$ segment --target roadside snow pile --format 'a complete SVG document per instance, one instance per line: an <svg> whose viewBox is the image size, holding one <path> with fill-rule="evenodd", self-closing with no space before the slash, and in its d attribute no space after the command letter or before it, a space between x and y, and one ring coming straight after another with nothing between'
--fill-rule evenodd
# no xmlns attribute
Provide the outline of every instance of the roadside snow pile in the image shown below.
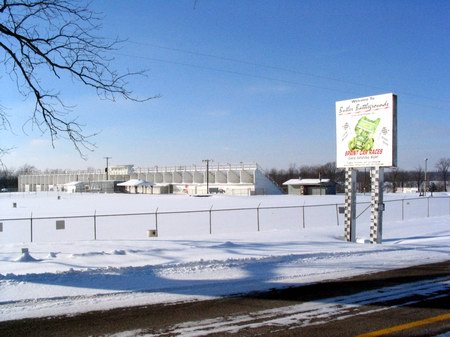
<svg viewBox="0 0 450 337"><path fill-rule="evenodd" d="M370 227L362 222L357 223L358 244L343 241L343 222L327 222L319 212L313 221L319 225L311 225L311 219L307 217L307 227L303 227L297 217L290 228L285 225L289 217L270 218L272 209L266 210L262 230L257 232L256 226L241 226L241 217L232 216L234 229L225 233L206 234L203 227L199 232L192 229L197 225L196 218L190 219L193 227L188 228L190 235L180 236L177 229L176 217L164 224L168 236L133 240L90 240L66 241L56 238L59 233L52 223L53 241L27 243L22 255L17 257L25 243L3 242L0 246L0 321L43 316L69 314L139 305L208 299L219 296L300 285L426 263L443 261L450 259L450 229L449 200L445 198L440 210L434 205L430 212L439 212L446 215L419 218L402 220L402 213L397 213L397 220L385 219L383 230L383 245L366 244ZM282 196L278 198L268 197L241 198L213 197L215 208L225 208L234 203L252 203L269 202L287 206L303 202L302 198ZM156 196L134 196L125 200L133 203L130 208L139 209L134 203L169 202L177 204L182 198L160 198ZM108 231L118 237L136 224L124 222L125 218L120 220L120 226L109 226ZM108 207L113 196L108 195L88 196L90 202L94 196L99 209ZM44 207L38 195L35 199L26 199L28 210ZM409 212L421 210L414 202L405 201L405 219ZM72 195L66 206L70 216L69 202L74 202L74 209L80 210L78 202L84 198ZM305 198L306 203L330 201L324 196L316 199ZM255 221L256 212L244 212L248 219ZM4 206L0 196L0 211L10 209L9 204ZM73 226L73 230L83 231L83 226ZM291 215L299 217L299 209L295 209ZM206 198L185 198L190 202ZM198 209L205 209L205 205L199 202ZM400 198L398 204L400 211L403 202ZM330 214L336 215L334 204Z"/></svg>
<svg viewBox="0 0 450 337"><path fill-rule="evenodd" d="M22 249L22 255L13 260L15 262L37 262L41 260L37 259L36 259L31 256L28 250L29 249Z"/></svg>

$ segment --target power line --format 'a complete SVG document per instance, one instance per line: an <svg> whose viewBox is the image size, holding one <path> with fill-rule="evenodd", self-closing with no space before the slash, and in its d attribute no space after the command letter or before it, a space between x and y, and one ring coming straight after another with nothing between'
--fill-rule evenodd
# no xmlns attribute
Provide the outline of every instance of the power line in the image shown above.
<svg viewBox="0 0 450 337"><path fill-rule="evenodd" d="M144 43L133 41L127 41L134 44L147 46L160 49L179 52L181 53L210 58L237 63L265 68L298 74L301 75L311 77L339 82L355 85L363 86L367 86L363 84L354 82L347 81L335 78L304 72L283 67L276 66L260 63L247 61L238 59L210 54L191 51L186 50L177 48L167 47L148 43ZM372 88L383 89L372 86L368 86Z"/></svg>
<svg viewBox="0 0 450 337"><path fill-rule="evenodd" d="M306 83L295 81L260 75L258 75L230 70L194 64L183 62L172 61L168 60L139 55L135 55L124 53L115 52L116 55L142 59L162 63L171 64L205 70L225 73L247 77L261 79L294 85L296 85L318 89L336 92L361 96L365 94L358 92L345 89L340 89L322 86ZM434 106L426 104L421 104L404 102L403 104L413 105L433 109L442 110L446 110L445 108L441 107ZM403 92L394 92L398 95L402 95L413 96L415 95L409 95ZM382 90L384 92L391 92L391 90L383 89L379 88L378 90Z"/></svg>
<svg viewBox="0 0 450 337"><path fill-rule="evenodd" d="M255 78L263 79L271 81L275 81L288 84L299 85L319 89L341 92L342 93L349 93L349 90L345 90L327 87L304 83L296 81L287 80L278 78L241 72L212 67L205 66L182 62L173 61L145 56L135 55L128 54L115 52L116 55L144 59L157 62L178 65L195 68L212 71L226 73L248 77ZM360 94L353 92L353 94L361 95Z"/></svg>
<svg viewBox="0 0 450 337"><path fill-rule="evenodd" d="M202 53L183 49L164 46L150 43L146 43L134 41L128 41L128 42L139 45L147 46L164 50L173 51L181 53L210 58L237 63L275 70L306 76L319 79L331 81L378 90L385 92L392 91L385 88L368 84L345 80L333 77L326 76L300 71L293 69L256 62L252 62L244 60L217 55L206 53ZM432 101L437 101L445 103L450 103L450 101L430 97L409 92L400 92L396 91L396 94L424 99Z"/></svg>

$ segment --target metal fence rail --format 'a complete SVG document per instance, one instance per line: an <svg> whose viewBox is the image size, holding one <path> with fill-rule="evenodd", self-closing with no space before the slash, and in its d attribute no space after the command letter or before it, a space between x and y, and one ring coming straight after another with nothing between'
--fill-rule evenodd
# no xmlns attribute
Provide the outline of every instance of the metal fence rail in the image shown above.
<svg viewBox="0 0 450 337"><path fill-rule="evenodd" d="M61 239L66 241L81 240L133 239L142 239L149 236L151 230L152 236L167 236L175 231L181 235L194 233L199 234L207 234L232 232L237 229L247 231L257 231L274 229L299 228L322 226L339 226L343 221L342 207L345 203L337 203L306 205L261 206L261 202L257 207L227 208L214 209L213 205L209 208L196 210L160 211L157 207L154 211L135 213L97 214L95 210L93 214L37 217L32 214L28 217L0 219L0 242L25 242L48 241L45 237L51 233L52 241ZM450 197L444 196L400 199L385 200L385 210L384 217L386 221L402 221L417 218L450 215ZM358 202L357 207L358 226L370 223L370 202ZM115 235L110 234L113 226Z"/></svg>

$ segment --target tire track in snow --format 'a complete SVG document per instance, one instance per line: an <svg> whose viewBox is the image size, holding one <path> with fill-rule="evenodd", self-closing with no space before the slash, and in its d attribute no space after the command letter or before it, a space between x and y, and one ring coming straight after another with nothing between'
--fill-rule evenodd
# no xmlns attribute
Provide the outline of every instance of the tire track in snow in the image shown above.
<svg viewBox="0 0 450 337"><path fill-rule="evenodd" d="M342 320L353 316L366 315L396 307L411 305L423 301L426 296L427 300L439 298L446 295L450 290L450 276L427 281L423 281L357 293L353 295L329 298L318 301L308 302L290 306L254 312L244 315L239 315L182 323L159 332L133 331L119 334L123 337L150 337L181 336L188 337L203 336L214 333L236 333L244 329L252 329L267 326L289 326L302 327L323 324L336 320ZM392 305L385 307L387 303Z"/></svg>

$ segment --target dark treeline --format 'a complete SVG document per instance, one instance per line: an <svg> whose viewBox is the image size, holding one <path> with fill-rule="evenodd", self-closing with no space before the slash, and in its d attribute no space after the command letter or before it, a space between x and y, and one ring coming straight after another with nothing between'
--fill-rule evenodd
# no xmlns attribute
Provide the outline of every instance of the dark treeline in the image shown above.
<svg viewBox="0 0 450 337"><path fill-rule="evenodd" d="M390 192L400 192L404 189L415 189L419 191L423 190L425 181L425 172L428 187L427 191L447 191L449 176L450 162L450 158L440 158L433 168L426 171L420 166L413 170L404 170L400 168L385 169L385 189ZM290 179L307 179L311 178L322 179L329 179L337 183L337 192L343 192L345 177L345 173L343 169L336 168L336 162L329 162L323 165L306 166L308 165L298 166L291 164L288 169L272 169L268 172L268 176L282 188L282 184ZM41 171L30 165L26 164L16 170L12 169L8 169L4 167L0 169L0 189L17 190L18 184L18 176L24 174L42 173L47 174L60 173L65 170L56 169ZM358 192L370 192L370 169L358 169L357 178L357 186Z"/></svg>
<svg viewBox="0 0 450 337"><path fill-rule="evenodd" d="M26 164L17 170L5 168L7 167L0 168L0 190L17 191L18 187L18 179L19 175L35 173L39 171L33 166Z"/></svg>
<svg viewBox="0 0 450 337"><path fill-rule="evenodd" d="M273 168L268 173L269 177L274 181L280 186L285 182L290 179L310 179L314 178L317 179L321 178L325 179L329 179L336 182L343 182L345 178L344 170L336 168L335 162L330 162L323 165L309 166L302 166L298 167L294 164L291 164L287 170L282 169L280 170Z"/></svg>
<svg viewBox="0 0 450 337"><path fill-rule="evenodd" d="M0 170L0 190L4 191L6 189L10 191L11 190L16 190L18 185L18 175L14 172L13 172L6 170Z"/></svg>
<svg viewBox="0 0 450 337"><path fill-rule="evenodd" d="M385 181L385 189L390 192L398 192L404 189L416 189L419 191L423 190L425 183L425 172L426 174L426 181L428 186L427 191L447 191L450 165L450 158L441 158L435 165L433 170L427 170L427 172L420 166L413 170L404 170L399 168L385 169L384 179ZM311 178L320 179L329 179L337 183L337 191L343 193L345 177L345 171L336 167L336 162L330 162L323 165L307 166L300 166L298 168L295 164L291 164L288 169L271 169L268 173L269 177L276 182L279 186L283 186L282 184L290 179L307 179ZM358 192L370 192L370 169L359 168L357 174L357 186Z"/></svg>

